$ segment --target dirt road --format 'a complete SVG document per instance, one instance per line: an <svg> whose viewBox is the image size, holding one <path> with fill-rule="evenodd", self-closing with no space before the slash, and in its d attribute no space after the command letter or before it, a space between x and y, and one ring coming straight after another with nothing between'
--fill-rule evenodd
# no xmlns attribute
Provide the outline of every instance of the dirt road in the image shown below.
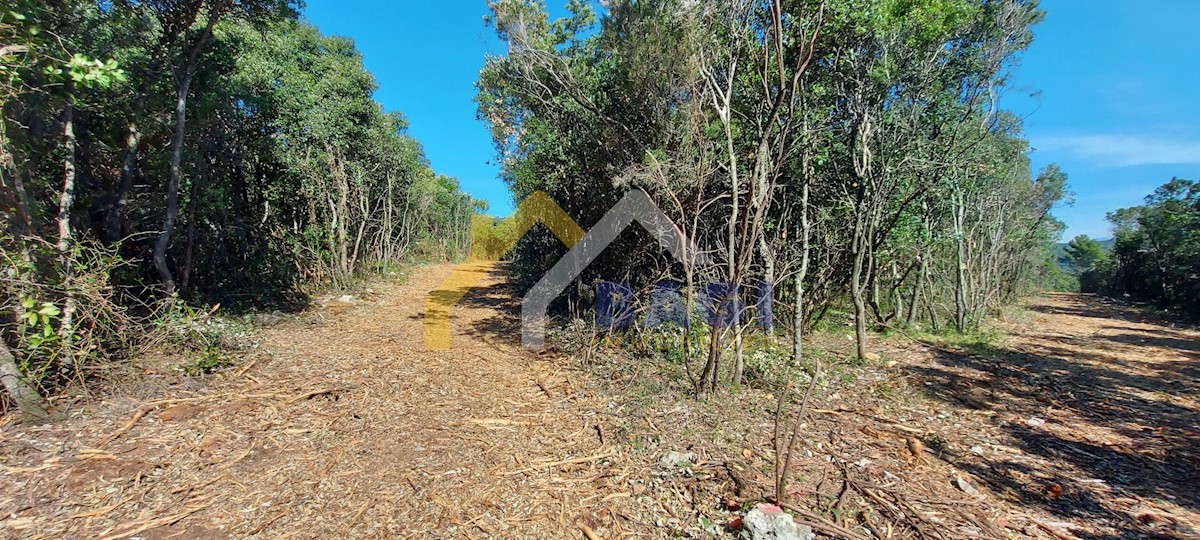
<svg viewBox="0 0 1200 540"><path fill-rule="evenodd" d="M264 353L202 384L182 382L153 396L109 397L51 427L22 427L9 424L0 432L0 535L9 538L582 538L580 524L596 529L605 538L669 536L671 528L695 527L700 515L737 510L724 508L719 493L731 492L726 458L702 459L686 476L664 472L656 461L665 447L641 446L620 438L635 421L565 359L519 351L515 299L496 273L486 276L454 312L451 348L445 351L424 351L421 307L428 293L450 274L450 265L418 269L403 284L376 286L376 291L347 305L333 305L265 331ZM985 492L992 519L1030 514L1042 517L1008 527L998 521L997 529L1046 538L1188 535L1197 512L1198 333L1139 318L1138 312L1079 296L1057 295L1031 304L1027 319L1010 324L1015 335L995 350L956 355L934 350L905 361L900 374L925 393L908 410L948 411L900 419L930 434L926 442L968 451L938 453L933 464L916 465L873 458L905 478L943 478L955 470L969 473ZM657 416L646 414L637 426L644 431L695 420L686 395L660 405ZM821 416L814 429L845 429L834 424L851 416ZM728 445L735 459L743 446L765 447L744 437ZM885 454L874 442L854 442L873 456ZM746 462L757 468L767 461L746 449ZM946 538L966 536L951 522Z"/></svg>
<svg viewBox="0 0 1200 540"><path fill-rule="evenodd" d="M427 294L449 275L449 265L420 269L403 285L385 286L365 300L323 312L325 322L288 324L266 331L267 359L214 381L200 392L163 396L161 405L114 400L101 406L98 414L49 428L7 429L4 435L0 533L9 537L215 538L236 537L560 538L578 534L577 520L611 495L629 491L595 474L616 452L593 427L592 397L552 359L518 350L511 294L491 275L455 309L452 348L445 351L423 351L421 307ZM126 433L105 445L140 408L148 412Z"/></svg>
<svg viewBox="0 0 1200 540"><path fill-rule="evenodd" d="M1195 538L1200 532L1200 331L1175 325L1142 311L1097 297L1072 294L1051 294L1029 301L1021 318L1005 324L1008 335L998 345L962 355L933 351L934 361L909 368L931 399L989 418L986 423L962 435L967 439L994 441L1007 449L978 456L969 453L947 461L977 477L1007 502L1041 511L1082 537L1154 537Z"/></svg>

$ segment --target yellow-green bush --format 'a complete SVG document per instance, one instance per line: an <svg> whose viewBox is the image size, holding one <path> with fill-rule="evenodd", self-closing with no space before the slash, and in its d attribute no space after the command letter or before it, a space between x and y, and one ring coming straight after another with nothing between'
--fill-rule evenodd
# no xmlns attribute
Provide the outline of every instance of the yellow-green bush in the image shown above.
<svg viewBox="0 0 1200 540"><path fill-rule="evenodd" d="M518 239L514 225L511 220L498 218L487 215L476 214L472 217L471 236L471 259L499 261Z"/></svg>

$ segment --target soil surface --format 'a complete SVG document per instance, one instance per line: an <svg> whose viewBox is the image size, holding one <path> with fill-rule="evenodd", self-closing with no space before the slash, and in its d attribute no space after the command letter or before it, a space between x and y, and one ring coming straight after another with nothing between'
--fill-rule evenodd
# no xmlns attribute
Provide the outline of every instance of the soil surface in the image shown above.
<svg viewBox="0 0 1200 540"><path fill-rule="evenodd" d="M10 538L532 538L713 537L733 534L727 526L770 491L774 394L753 384L738 394L699 401L674 388L668 366L591 358L586 365L560 354L521 351L514 294L489 264L470 267L485 276L454 310L451 349L434 352L423 347L423 305L453 267L441 265L416 270L403 284L377 285L368 296L331 304L263 331L263 351L220 375L182 380L155 395L109 396L72 412L70 419L49 427L25 427L8 420L0 432L0 536ZM959 350L888 339L879 346L880 358L865 365L830 365L798 443L792 502L818 534L853 537L1197 538L1200 509L1200 333L1149 318L1137 310L1078 295L1051 295L1031 302L1024 316L1006 323L1011 337L992 347ZM673 450L681 460L663 464L663 455Z"/></svg>

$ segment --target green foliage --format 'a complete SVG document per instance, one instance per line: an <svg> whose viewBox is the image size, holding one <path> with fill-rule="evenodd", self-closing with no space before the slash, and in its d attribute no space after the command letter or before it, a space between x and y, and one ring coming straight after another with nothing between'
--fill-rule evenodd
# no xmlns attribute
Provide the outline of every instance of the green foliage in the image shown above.
<svg viewBox="0 0 1200 540"><path fill-rule="evenodd" d="M54 322L58 320L62 313L52 302L37 302L32 296L26 296L21 302L23 312L19 318L29 353L35 356L43 346L51 345L58 341L59 337L56 333L54 327Z"/></svg>
<svg viewBox="0 0 1200 540"><path fill-rule="evenodd" d="M780 15L781 53L765 37L776 32L769 2L744 6L708 1L612 2L599 18L576 15L554 22L540 2L504 0L491 3L493 27L510 43L509 55L489 59L479 77L479 116L490 124L504 177L518 200L536 190L545 191L586 229L628 189L643 189L710 254L725 258L730 243L751 262L741 280L765 279L785 265L793 271L799 266L801 215L807 213L812 261L803 321L811 325L848 298L857 251L865 254L860 279L870 320L881 328L911 324L973 328L1020 295L1041 287L1065 285L1071 278L1051 269L1061 225L1049 211L1066 197L1066 175L1056 165L1034 174L1019 118L994 107L992 90L1003 86L1017 53L1032 40L1032 27L1042 16L1035 3L1018 0L860 0L783 3ZM626 233L584 272L583 281L623 279L639 288L665 275L682 280L683 266L664 261L659 247L635 231ZM562 251L554 237L534 231L511 254L518 283L528 285L553 265ZM761 204L765 215L757 230L739 230L744 239L762 235L777 264L770 268L760 246L749 248L726 236L731 223L747 227L745 213L733 220L732 200L745 212ZM769 198L749 180L763 170ZM590 299L573 290L570 302L585 306ZM798 76L795 91L775 80ZM728 126L721 109L729 99ZM776 120L766 118L771 110L783 111ZM811 53L805 72L795 72Z"/></svg>
<svg viewBox="0 0 1200 540"><path fill-rule="evenodd" d="M518 240L514 226L511 221L499 219L492 216L477 213L472 216L471 239L471 259L499 261Z"/></svg>
<svg viewBox="0 0 1200 540"><path fill-rule="evenodd" d="M435 173L400 113L386 111L372 98L377 86L350 39L325 35L298 18L293 0L165 2L117 2L13 0L0 9L0 230L0 246L8 281L0 282L0 332L27 372L47 390L103 372L103 366L128 354L132 340L178 342L188 351L200 351L199 371L215 370L230 340L209 335L220 324L190 309L220 303L227 310L304 307L307 293L319 287L351 287L362 273L393 268L417 256L429 260L457 259L467 253L474 202L455 179ZM164 252L165 265L177 282L176 295L165 299L151 255L169 214L175 225ZM182 91L186 123L177 131L175 109ZM178 160L173 152L176 132L182 136ZM26 298L37 299L33 310L21 304Z"/></svg>
<svg viewBox="0 0 1200 540"><path fill-rule="evenodd" d="M1078 280L1079 290L1083 292L1093 293L1102 291L1105 287L1104 269L1109 266L1108 255L1101 243L1084 235L1078 235L1069 242L1064 250L1067 261Z"/></svg>
<svg viewBox="0 0 1200 540"><path fill-rule="evenodd" d="M791 348L780 343L753 343L746 353L746 378L748 384L757 384L767 389L780 388L788 381L795 379L801 370L791 362Z"/></svg>
<svg viewBox="0 0 1200 540"><path fill-rule="evenodd" d="M44 389L53 389L72 382L79 382L84 374L101 375L113 361L125 357L135 334L127 308L116 303L117 295L110 280L111 272L121 264L109 250L92 244L72 243L66 251L72 270L68 276L48 261L60 262L63 254L57 247L33 238L15 239L0 233L0 246L4 246L0 260L0 325L4 330L6 341L19 366L33 384Z"/></svg>
<svg viewBox="0 0 1200 540"><path fill-rule="evenodd" d="M106 61L93 60L81 54L75 53L65 66L60 67L52 65L44 68L48 78L53 81L69 81L79 88L99 88L106 89L117 83L127 81L124 71L118 67L117 61L110 59Z"/></svg>
<svg viewBox="0 0 1200 540"><path fill-rule="evenodd" d="M1114 227L1115 235L1111 258L1099 262L1093 269L1099 290L1113 295L1126 295L1138 300L1152 302L1163 308L1179 309L1194 317L1200 316L1200 182L1174 178L1147 197L1144 205L1115 211L1107 217Z"/></svg>
<svg viewBox="0 0 1200 540"><path fill-rule="evenodd" d="M1065 249L1065 254L1072 268L1079 273L1083 273L1093 269L1108 257L1101 243L1084 235L1078 235L1069 242Z"/></svg>
<svg viewBox="0 0 1200 540"><path fill-rule="evenodd" d="M184 371L191 375L197 376L206 374L210 374L232 365L232 360L227 351L219 347L210 345L199 351L193 364L184 367Z"/></svg>

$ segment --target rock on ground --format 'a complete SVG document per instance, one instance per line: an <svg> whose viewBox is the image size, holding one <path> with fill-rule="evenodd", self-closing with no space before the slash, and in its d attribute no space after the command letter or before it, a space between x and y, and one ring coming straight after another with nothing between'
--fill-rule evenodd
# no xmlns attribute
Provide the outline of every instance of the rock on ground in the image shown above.
<svg viewBox="0 0 1200 540"><path fill-rule="evenodd" d="M743 531L741 536L743 540L813 540L815 535L809 526L796 524L793 518L776 505L764 504L758 504L754 509L747 513L743 520Z"/></svg>

